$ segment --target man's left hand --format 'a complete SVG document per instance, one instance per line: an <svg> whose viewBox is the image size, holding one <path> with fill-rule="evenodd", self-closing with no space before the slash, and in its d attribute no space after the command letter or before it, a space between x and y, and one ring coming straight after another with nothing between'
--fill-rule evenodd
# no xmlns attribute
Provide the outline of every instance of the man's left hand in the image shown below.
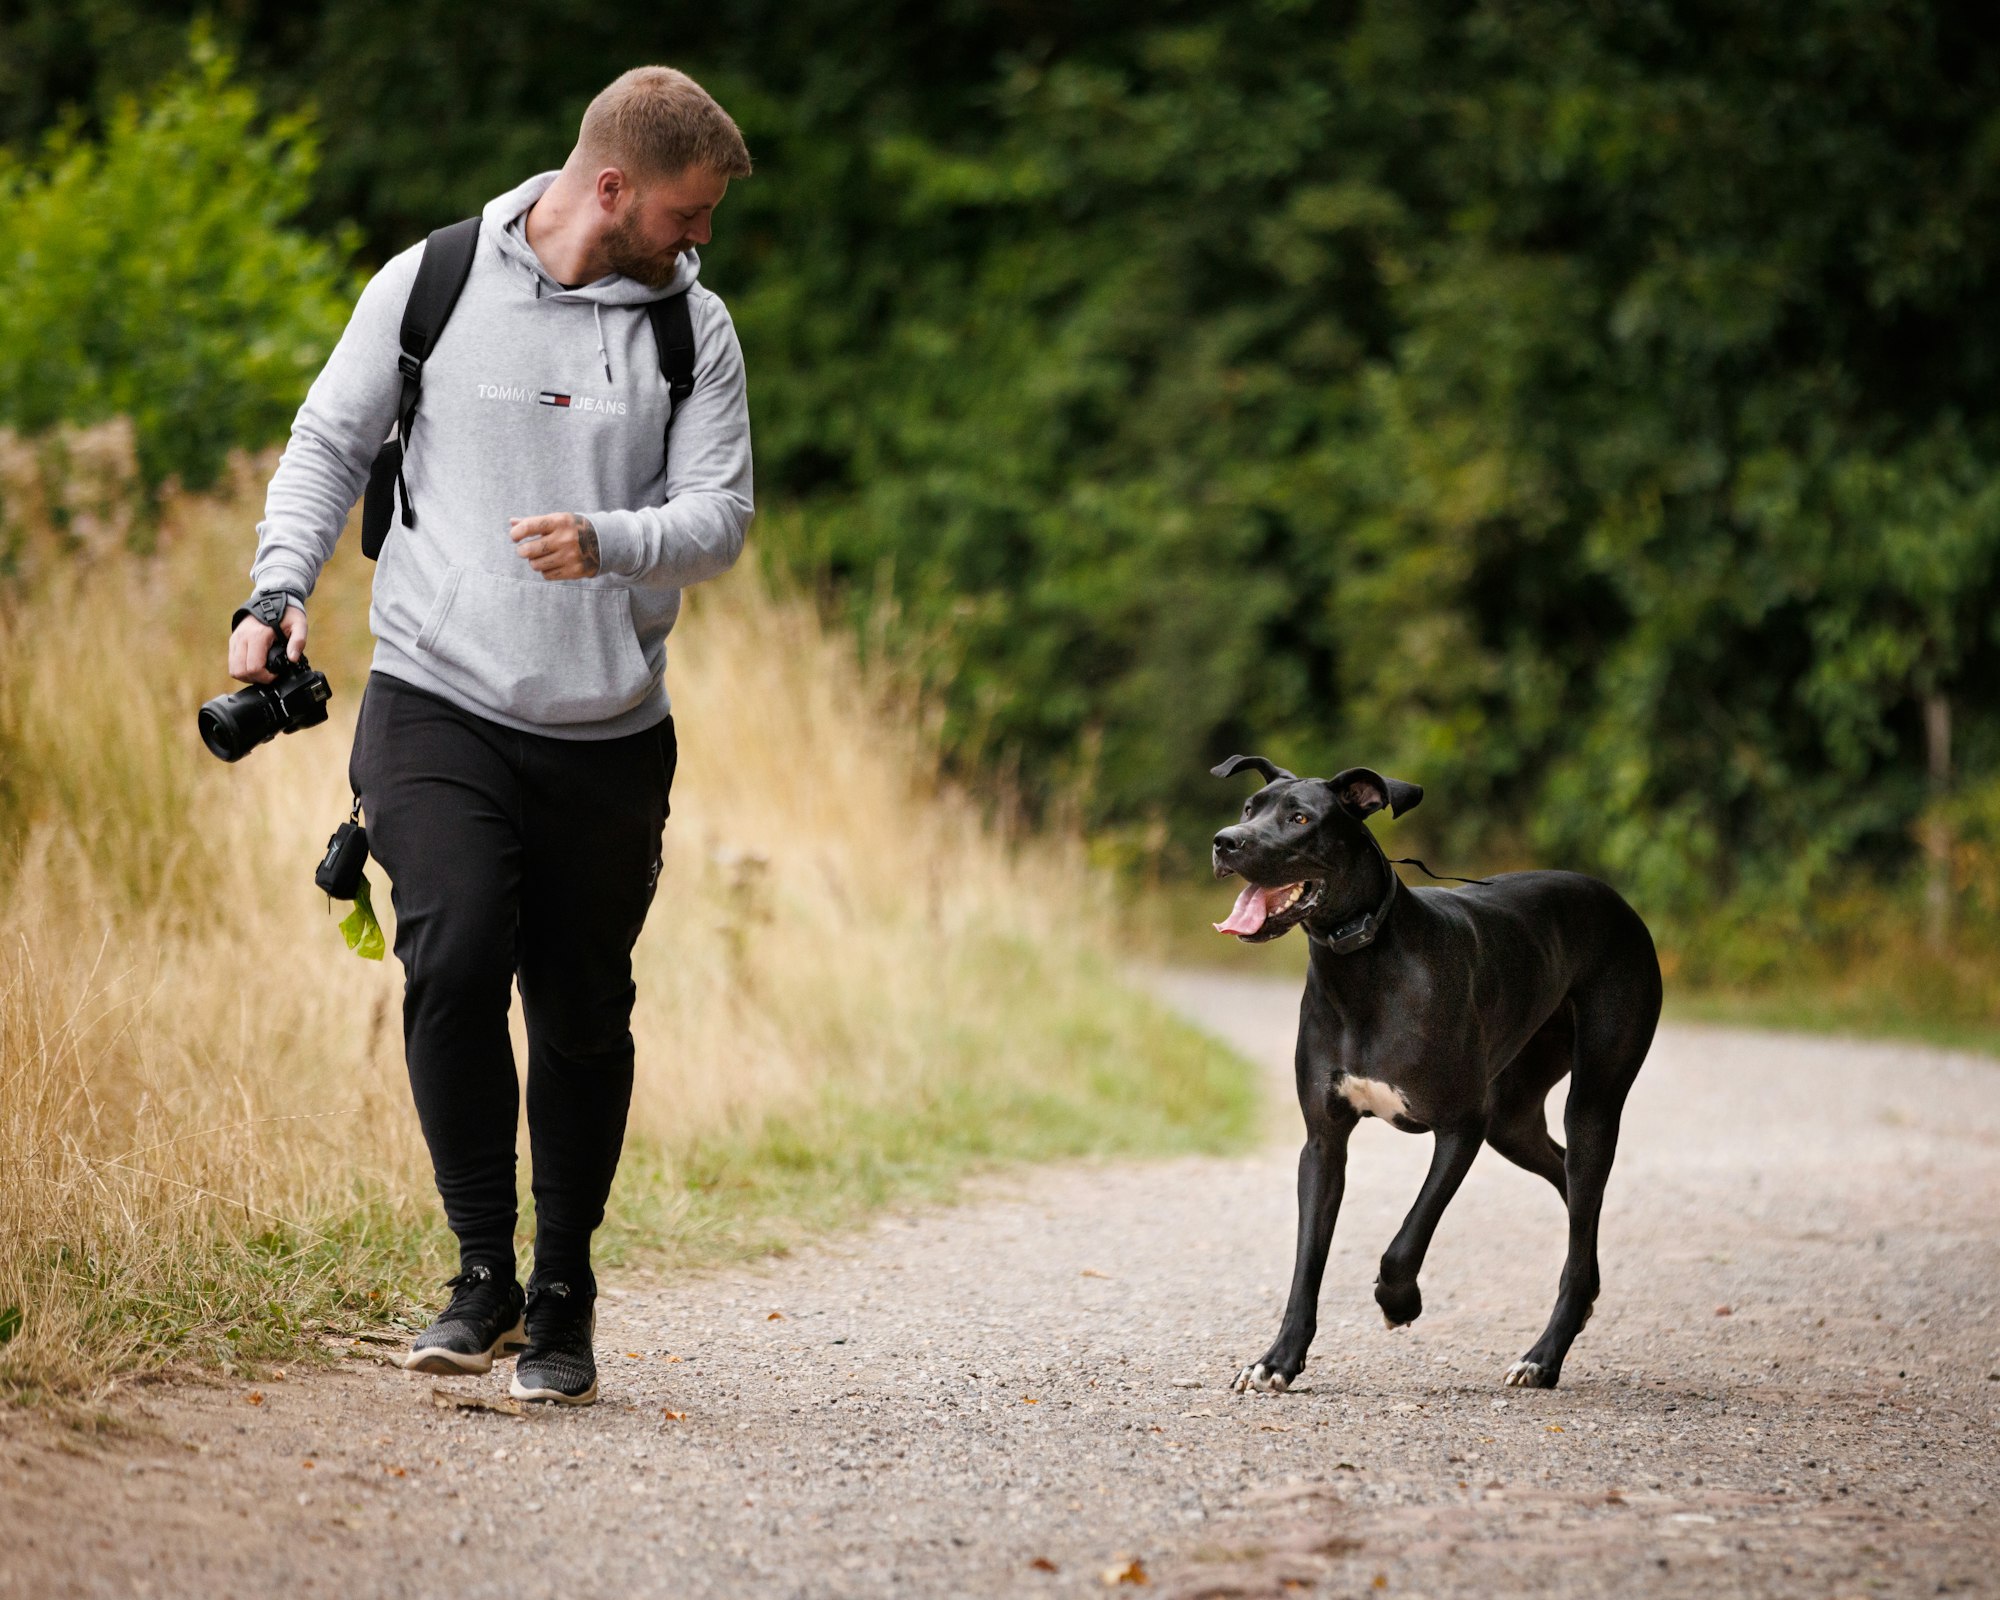
<svg viewBox="0 0 2000 1600"><path fill-rule="evenodd" d="M597 532L588 519L568 512L510 519L510 535L520 555L545 579L562 580L595 577L601 569Z"/></svg>

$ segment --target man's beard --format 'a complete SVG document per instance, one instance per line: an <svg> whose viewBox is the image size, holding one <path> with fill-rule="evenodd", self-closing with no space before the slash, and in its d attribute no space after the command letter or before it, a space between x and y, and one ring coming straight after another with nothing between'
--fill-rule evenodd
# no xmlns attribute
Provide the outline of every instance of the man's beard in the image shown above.
<svg viewBox="0 0 2000 1600"><path fill-rule="evenodd" d="M672 282L676 274L680 252L678 246L656 251L646 249L639 239L635 217L629 213L602 235L600 248L605 259L614 271L650 288L665 288Z"/></svg>

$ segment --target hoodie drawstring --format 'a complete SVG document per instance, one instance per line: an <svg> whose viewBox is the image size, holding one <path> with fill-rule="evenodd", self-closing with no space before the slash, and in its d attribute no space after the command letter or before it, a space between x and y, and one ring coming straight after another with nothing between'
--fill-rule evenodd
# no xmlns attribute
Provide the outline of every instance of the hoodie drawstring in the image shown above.
<svg viewBox="0 0 2000 1600"><path fill-rule="evenodd" d="M594 300L592 304L598 343L598 353L602 362L607 384L613 380L604 338L600 305Z"/></svg>

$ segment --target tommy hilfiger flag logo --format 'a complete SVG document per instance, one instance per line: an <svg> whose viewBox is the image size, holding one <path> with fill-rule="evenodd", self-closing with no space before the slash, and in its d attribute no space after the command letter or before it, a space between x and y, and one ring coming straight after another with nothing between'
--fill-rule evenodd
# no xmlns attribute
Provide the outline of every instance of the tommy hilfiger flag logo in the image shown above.
<svg viewBox="0 0 2000 1600"><path fill-rule="evenodd" d="M551 390L529 391L524 384L498 384L480 383L475 386L478 398L482 400L524 404L533 399L543 406L582 413L594 413L612 416L628 415L628 406L625 400Z"/></svg>

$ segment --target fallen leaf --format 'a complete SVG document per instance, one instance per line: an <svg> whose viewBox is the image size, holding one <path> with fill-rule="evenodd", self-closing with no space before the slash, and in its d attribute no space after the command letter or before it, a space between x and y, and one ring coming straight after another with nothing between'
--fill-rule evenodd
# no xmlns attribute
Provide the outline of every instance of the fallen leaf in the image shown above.
<svg viewBox="0 0 2000 1600"><path fill-rule="evenodd" d="M1560 1433L1566 1431L1562 1425L1558 1424L1549 1424L1545 1430L1554 1433Z"/></svg>
<svg viewBox="0 0 2000 1600"><path fill-rule="evenodd" d="M1727 1317L1733 1315L1733 1308L1728 1305L1719 1305L1715 1308L1714 1315L1717 1317Z"/></svg>
<svg viewBox="0 0 2000 1600"><path fill-rule="evenodd" d="M775 1310L768 1314L767 1320L786 1320L784 1314L780 1311Z"/></svg>
<svg viewBox="0 0 2000 1600"><path fill-rule="evenodd" d="M686 1419L687 1412L663 1408L662 1414L663 1420L672 1421L682 1421Z"/></svg>
<svg viewBox="0 0 2000 1600"><path fill-rule="evenodd" d="M625 1352L626 1359L639 1360L640 1356L638 1352Z"/></svg>
<svg viewBox="0 0 2000 1600"><path fill-rule="evenodd" d="M431 1395L432 1403L440 1409L465 1411L488 1412L518 1418L526 1416L521 1402L509 1398L494 1400L472 1395L459 1395L440 1388L433 1388Z"/></svg>
<svg viewBox="0 0 2000 1600"><path fill-rule="evenodd" d="M301 1463L302 1470L315 1470L316 1464L314 1460L310 1459L304 1459Z"/></svg>
<svg viewBox="0 0 2000 1600"><path fill-rule="evenodd" d="M1036 1405L1040 1403L1038 1399L1033 1397L1022 1397L1022 1403L1029 1405Z"/></svg>
<svg viewBox="0 0 2000 1600"><path fill-rule="evenodd" d="M1082 1277L1104 1280L1110 1280L1109 1274L1093 1268L1084 1268L1081 1273Z"/></svg>
<svg viewBox="0 0 2000 1600"><path fill-rule="evenodd" d="M252 1390L245 1397L246 1403L253 1406L261 1406L264 1402L265 1398L262 1392L257 1390Z"/></svg>
<svg viewBox="0 0 2000 1600"><path fill-rule="evenodd" d="M684 1358L678 1355L668 1355L665 1359L670 1363L680 1363L684 1362Z"/></svg>
<svg viewBox="0 0 2000 1600"><path fill-rule="evenodd" d="M1151 1580L1139 1557L1115 1563L1100 1572L1100 1582L1107 1587L1124 1585L1143 1586L1150 1584Z"/></svg>
<svg viewBox="0 0 2000 1600"><path fill-rule="evenodd" d="M1038 1556L1027 1564L1034 1570L1052 1573L1059 1571L1058 1565L1044 1557Z"/></svg>
<svg viewBox="0 0 2000 1600"><path fill-rule="evenodd" d="M1377 1572L1371 1580L1371 1587L1378 1590L1382 1590L1388 1588L1388 1579L1385 1573Z"/></svg>
<svg viewBox="0 0 2000 1600"><path fill-rule="evenodd" d="M1618 1489L1610 1489L1605 1492L1604 1499L1608 1505L1626 1505L1626 1499Z"/></svg>

